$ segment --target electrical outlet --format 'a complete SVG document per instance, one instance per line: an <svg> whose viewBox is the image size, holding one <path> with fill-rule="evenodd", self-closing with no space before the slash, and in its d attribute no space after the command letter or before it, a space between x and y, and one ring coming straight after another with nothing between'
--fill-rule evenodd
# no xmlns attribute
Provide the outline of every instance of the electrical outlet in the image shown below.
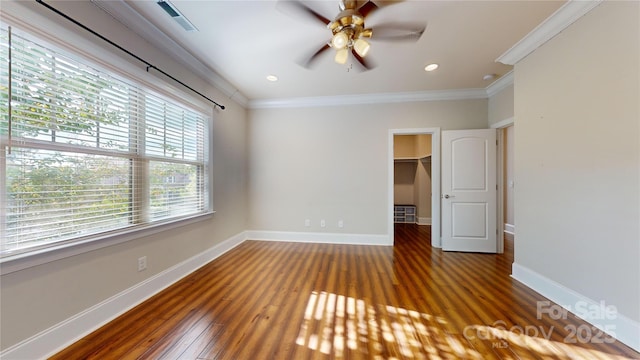
<svg viewBox="0 0 640 360"><path fill-rule="evenodd" d="M305 227L310 227L311 225L311 220L309 219L305 219Z"/></svg>
<svg viewBox="0 0 640 360"><path fill-rule="evenodd" d="M326 222L323 218L321 221L320 219L320 227L324 228L325 226L326 228Z"/></svg>
<svg viewBox="0 0 640 360"><path fill-rule="evenodd" d="M145 256L141 256L143 257L138 258L138 271L140 272L146 270L147 266L147 257Z"/></svg>
<svg viewBox="0 0 640 360"><path fill-rule="evenodd" d="M338 228L343 228L344 226L344 222L343 220L339 220L338 223Z"/></svg>

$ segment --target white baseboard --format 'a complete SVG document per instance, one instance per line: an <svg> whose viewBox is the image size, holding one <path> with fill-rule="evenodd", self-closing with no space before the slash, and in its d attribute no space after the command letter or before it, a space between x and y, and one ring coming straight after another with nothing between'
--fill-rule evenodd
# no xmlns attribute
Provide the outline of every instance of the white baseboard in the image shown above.
<svg viewBox="0 0 640 360"><path fill-rule="evenodd" d="M246 231L247 239L254 240L277 241L313 243L345 244L358 245L374 245L391 246L393 245L388 234L353 234L306 232L267 231L253 230Z"/></svg>
<svg viewBox="0 0 640 360"><path fill-rule="evenodd" d="M155 275L115 295L110 298L83 311L21 342L6 349L0 353L0 358L6 360L31 359L43 359L56 353L95 330L194 271L230 250L246 240L246 233L242 232L214 246L209 249Z"/></svg>
<svg viewBox="0 0 640 360"><path fill-rule="evenodd" d="M431 225L432 223L432 218L428 217L418 217L417 220L418 220L417 223L419 225Z"/></svg>
<svg viewBox="0 0 640 360"><path fill-rule="evenodd" d="M604 305L541 275L530 269L513 262L512 273L511 277L520 282L591 324L598 327L619 341L639 352L640 352L640 322L635 321L617 312L612 319L593 318L598 315L598 311L571 311L576 309L578 303L589 309L599 309ZM606 325L614 332L607 331Z"/></svg>
<svg viewBox="0 0 640 360"><path fill-rule="evenodd" d="M511 224L505 223L504 226L504 232L514 235L515 233L515 226Z"/></svg>

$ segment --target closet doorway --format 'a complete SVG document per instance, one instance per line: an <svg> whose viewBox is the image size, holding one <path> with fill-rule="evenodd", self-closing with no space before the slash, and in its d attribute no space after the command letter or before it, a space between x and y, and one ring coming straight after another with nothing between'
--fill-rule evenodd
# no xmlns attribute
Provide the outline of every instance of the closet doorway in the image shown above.
<svg viewBox="0 0 640 360"><path fill-rule="evenodd" d="M431 244L436 247L441 247L440 216L440 129L392 129L389 134L389 235L393 243L395 224L406 223L418 224L420 226L431 226Z"/></svg>
<svg viewBox="0 0 640 360"><path fill-rule="evenodd" d="M514 159L515 127L514 118L509 118L492 125L491 128L497 129L498 149L498 230L498 249L500 253L504 252L505 246L505 240L515 242L515 217L514 196L515 180Z"/></svg>

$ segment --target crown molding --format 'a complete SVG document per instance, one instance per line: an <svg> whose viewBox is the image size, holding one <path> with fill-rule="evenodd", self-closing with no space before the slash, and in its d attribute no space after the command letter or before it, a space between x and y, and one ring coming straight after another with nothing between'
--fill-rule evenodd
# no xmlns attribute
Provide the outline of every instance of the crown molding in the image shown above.
<svg viewBox="0 0 640 360"><path fill-rule="evenodd" d="M188 68L229 97L243 106L247 107L249 100L243 94L239 93L238 89L221 76L207 66L145 18L123 0L91 0L92 3L129 29L140 36L155 47L168 54L173 54L180 63Z"/></svg>
<svg viewBox="0 0 640 360"><path fill-rule="evenodd" d="M514 65L523 59L539 47L558 34L600 4L603 0L569 0L566 3L508 50L495 60L506 65Z"/></svg>
<svg viewBox="0 0 640 360"><path fill-rule="evenodd" d="M389 93L363 94L311 97L307 97L276 99L266 99L250 100L247 106L251 109L288 108L340 106L370 104L414 102L453 100L484 99L488 98L486 89L479 89L443 90L415 92Z"/></svg>
<svg viewBox="0 0 640 360"><path fill-rule="evenodd" d="M511 70L505 74L489 85L486 89L487 97L491 97L495 95L506 88L514 83L514 75L513 70Z"/></svg>
<svg viewBox="0 0 640 360"><path fill-rule="evenodd" d="M91 2L128 28L164 52L173 54L178 61L206 80L230 98L246 108L255 109L340 106L387 103L417 102L455 100L485 99L494 95L513 83L513 73L509 72L501 77L486 88L390 93L363 94L311 97L269 99L249 99L234 86L207 66L145 18L123 0L91 0ZM589 1L570 1L553 14L552 18L570 3L598 3L603 0ZM513 49L526 39L522 39ZM549 22L551 17L544 22Z"/></svg>

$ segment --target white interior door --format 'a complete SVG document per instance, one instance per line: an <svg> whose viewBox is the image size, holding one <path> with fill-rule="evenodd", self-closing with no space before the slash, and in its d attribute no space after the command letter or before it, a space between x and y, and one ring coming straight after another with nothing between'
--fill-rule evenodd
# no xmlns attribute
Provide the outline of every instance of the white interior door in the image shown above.
<svg viewBox="0 0 640 360"><path fill-rule="evenodd" d="M497 199L496 176L496 129L485 129L483 130L459 130L442 132L442 246L444 251L459 251L497 253Z"/></svg>

